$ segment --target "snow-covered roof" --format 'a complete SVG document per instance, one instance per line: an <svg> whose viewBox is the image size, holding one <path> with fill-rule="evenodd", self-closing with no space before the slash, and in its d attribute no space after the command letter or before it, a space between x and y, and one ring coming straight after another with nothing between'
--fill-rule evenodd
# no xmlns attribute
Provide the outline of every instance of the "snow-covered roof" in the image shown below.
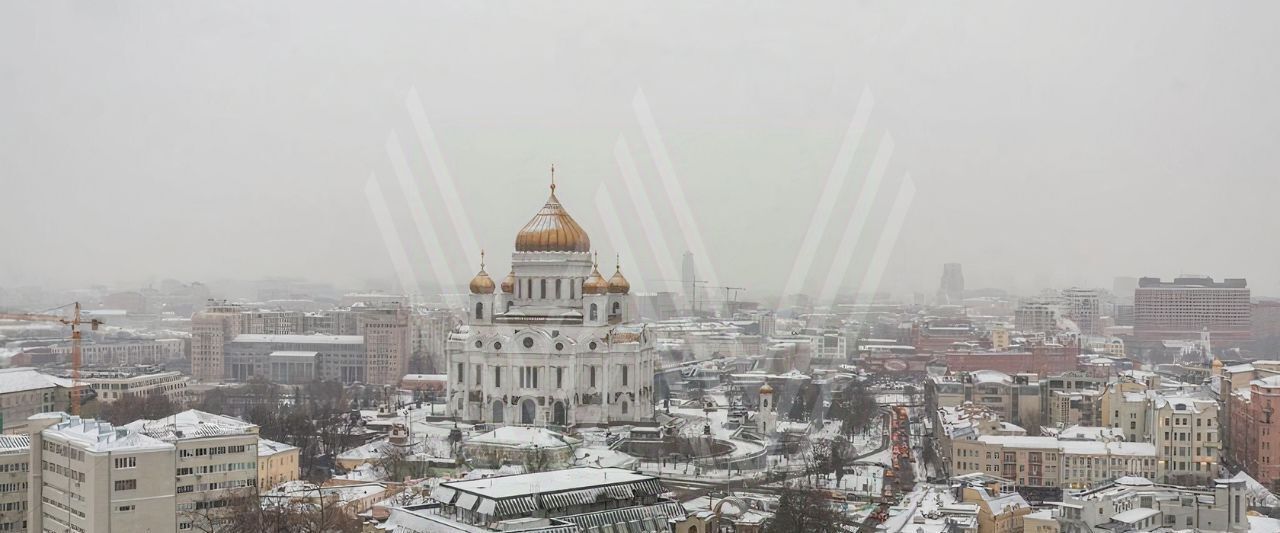
<svg viewBox="0 0 1280 533"><path fill-rule="evenodd" d="M5 394L56 387L68 388L72 386L72 380L48 375L40 372L33 368L20 367L16 368L0 369L0 394Z"/></svg>
<svg viewBox="0 0 1280 533"><path fill-rule="evenodd" d="M514 447L560 448L569 446L576 443L576 439L569 438L559 433L541 427L509 426L503 426L486 433L474 436L466 440L466 444L470 445L475 444Z"/></svg>
<svg viewBox="0 0 1280 533"><path fill-rule="evenodd" d="M93 452L122 451L142 451L172 449L173 445L123 427L116 427L108 422L91 419L83 419L78 416L70 416L62 414L62 421L42 431L46 436L53 436L70 441L74 441L84 444L87 450Z"/></svg>
<svg viewBox="0 0 1280 533"><path fill-rule="evenodd" d="M974 383L982 384L983 383L993 383L1012 384L1013 380L1008 374L993 370L978 370L971 373Z"/></svg>
<svg viewBox="0 0 1280 533"><path fill-rule="evenodd" d="M178 440L204 437L252 434L256 434L256 425L231 417L209 413L193 409L189 409L171 416L156 420L138 420L125 425L129 429L141 432L155 438L170 442Z"/></svg>
<svg viewBox="0 0 1280 533"><path fill-rule="evenodd" d="M259 457L275 455L276 454L298 449L297 447L287 444L259 437L258 442L258 453Z"/></svg>
<svg viewBox="0 0 1280 533"><path fill-rule="evenodd" d="M240 334L235 337L233 342L281 343L300 344L336 344L347 345L364 343L364 337L359 335L311 335L289 334Z"/></svg>
<svg viewBox="0 0 1280 533"><path fill-rule="evenodd" d="M1051 437L1026 436L985 435L977 437L977 441L988 444L996 444L1009 447L1022 448L1059 449L1061 443L1057 438Z"/></svg>
<svg viewBox="0 0 1280 533"><path fill-rule="evenodd" d="M440 487L445 487L487 498L498 499L542 493L549 493L603 486L650 481L657 479L653 476L616 468L600 468L580 467L560 470L474 480L441 483Z"/></svg>
<svg viewBox="0 0 1280 533"><path fill-rule="evenodd" d="M1112 517L1113 521L1122 522L1128 524L1133 524L1161 513L1157 510L1148 508L1135 508L1117 514Z"/></svg>
<svg viewBox="0 0 1280 533"><path fill-rule="evenodd" d="M0 435L0 453L18 452L19 451L26 452L30 447L30 437L26 435Z"/></svg>

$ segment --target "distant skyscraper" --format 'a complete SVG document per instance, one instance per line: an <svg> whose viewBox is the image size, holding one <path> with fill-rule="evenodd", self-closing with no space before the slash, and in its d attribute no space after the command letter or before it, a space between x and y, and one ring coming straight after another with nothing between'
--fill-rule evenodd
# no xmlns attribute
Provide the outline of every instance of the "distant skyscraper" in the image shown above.
<svg viewBox="0 0 1280 533"><path fill-rule="evenodd" d="M961 264L957 263L945 263L938 294L938 298L941 303L958 304L962 302L965 287Z"/></svg>
<svg viewBox="0 0 1280 533"><path fill-rule="evenodd" d="M682 274L681 278L682 284L682 288L688 309L695 309L696 305L697 282L695 266L693 254L687 250L683 255L682 266Z"/></svg>

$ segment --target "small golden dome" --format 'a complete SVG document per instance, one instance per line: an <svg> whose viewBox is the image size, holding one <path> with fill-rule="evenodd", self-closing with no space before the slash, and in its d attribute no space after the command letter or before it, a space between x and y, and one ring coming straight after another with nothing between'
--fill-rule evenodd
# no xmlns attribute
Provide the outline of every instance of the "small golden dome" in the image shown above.
<svg viewBox="0 0 1280 533"><path fill-rule="evenodd" d="M608 292L609 284L600 273L597 266L593 262L593 270L590 276L584 281L582 289L583 294L604 294Z"/></svg>
<svg viewBox="0 0 1280 533"><path fill-rule="evenodd" d="M768 383L764 383L759 390L759 394L771 394L775 391Z"/></svg>
<svg viewBox="0 0 1280 533"><path fill-rule="evenodd" d="M1221 360L1222 359L1215 358L1212 363L1212 368L1216 369L1220 369L1223 368L1224 364Z"/></svg>
<svg viewBox="0 0 1280 533"><path fill-rule="evenodd" d="M495 289L495 283L489 276L485 270L484 265L484 252L481 250L481 267L479 272L472 279L469 284L470 292L474 294L492 294Z"/></svg>
<svg viewBox="0 0 1280 533"><path fill-rule="evenodd" d="M587 234L565 210L555 195L554 172L553 166L552 175L551 194L544 206L517 234L515 244L516 251L523 252L588 252L590 248L590 240Z"/></svg>
<svg viewBox="0 0 1280 533"><path fill-rule="evenodd" d="M494 294L495 286L494 282L483 269L475 277L473 277L469 284L470 292L474 294Z"/></svg>
<svg viewBox="0 0 1280 533"><path fill-rule="evenodd" d="M608 286L608 292L616 294L628 294L630 287L629 283L620 272L620 265L618 265L615 270L615 274L609 279Z"/></svg>
<svg viewBox="0 0 1280 533"><path fill-rule="evenodd" d="M501 284L501 289L503 293L510 294L514 293L515 283L516 281L514 273L514 268L509 273L504 279Z"/></svg>

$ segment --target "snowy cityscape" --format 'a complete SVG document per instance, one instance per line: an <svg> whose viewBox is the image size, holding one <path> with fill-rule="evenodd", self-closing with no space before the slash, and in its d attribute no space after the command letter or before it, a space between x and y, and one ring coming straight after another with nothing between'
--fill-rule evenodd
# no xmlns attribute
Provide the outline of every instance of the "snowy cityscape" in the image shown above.
<svg viewBox="0 0 1280 533"><path fill-rule="evenodd" d="M0 388L0 532L48 533L1280 533L1280 252L1264 244L1280 228L1267 213L1280 193L1266 139L1276 139L1273 6L1003 6L820 2L816 5L494 5L433 2L363 5L283 2L151 5L136 2L0 5Z"/></svg>

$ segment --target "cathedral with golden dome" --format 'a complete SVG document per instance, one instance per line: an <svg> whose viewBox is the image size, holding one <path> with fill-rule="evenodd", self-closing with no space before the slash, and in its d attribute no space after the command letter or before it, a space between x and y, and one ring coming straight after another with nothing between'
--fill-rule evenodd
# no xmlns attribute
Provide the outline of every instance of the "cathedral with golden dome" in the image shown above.
<svg viewBox="0 0 1280 533"><path fill-rule="evenodd" d="M587 232L571 217L555 195L554 168L549 197L541 209L517 233L508 274L497 284L487 271L483 252L479 271L470 282L466 325L453 337L449 365L449 406L452 415L466 422L567 427L642 423L654 420L653 378L658 360L648 331L641 324L631 324L630 284L621 272L620 260L609 279L602 275Z"/></svg>

